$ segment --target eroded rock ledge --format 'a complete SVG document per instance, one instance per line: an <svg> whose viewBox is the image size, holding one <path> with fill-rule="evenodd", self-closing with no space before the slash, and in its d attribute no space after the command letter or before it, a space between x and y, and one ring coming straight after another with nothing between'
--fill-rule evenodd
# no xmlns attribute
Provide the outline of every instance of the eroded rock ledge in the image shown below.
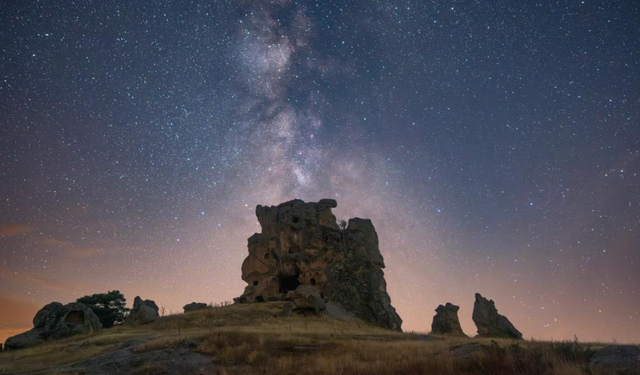
<svg viewBox="0 0 640 375"><path fill-rule="evenodd" d="M338 304L361 319L389 329L401 330L402 320L391 305L382 269L386 266L378 246L378 236L370 219L351 218L345 228L340 229L331 210L337 206L337 201L330 199L323 199L316 203L294 200L270 207L257 206L256 214L262 228L262 233L251 236L248 241L249 254L242 265L242 279L248 283L243 294L234 301L241 303L246 303L285 300L288 293L304 284L316 289L324 301Z"/></svg>

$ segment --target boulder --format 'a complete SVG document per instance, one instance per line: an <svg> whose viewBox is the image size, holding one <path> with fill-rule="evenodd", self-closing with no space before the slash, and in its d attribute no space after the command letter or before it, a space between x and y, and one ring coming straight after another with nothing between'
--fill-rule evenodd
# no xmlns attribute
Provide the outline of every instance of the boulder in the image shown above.
<svg viewBox="0 0 640 375"><path fill-rule="evenodd" d="M472 318L477 328L478 336L482 337L503 338L522 339L522 335L505 316L498 314L495 304L493 300L488 300L478 293L476 293L473 313Z"/></svg>
<svg viewBox="0 0 640 375"><path fill-rule="evenodd" d="M208 306L206 303L193 302L189 304L188 304L183 307L185 313L191 312L193 311L202 310L208 308Z"/></svg>
<svg viewBox="0 0 640 375"><path fill-rule="evenodd" d="M98 331L102 329L102 325L96 315L90 308L83 304L78 302L65 305L57 302L54 302L47 305L37 312L33 320L34 328L21 334L8 338L5 343L5 350L12 350L30 347L41 343L49 339L58 339L67 337L78 334L86 334Z"/></svg>
<svg viewBox="0 0 640 375"><path fill-rule="evenodd" d="M296 199L276 206L265 207L258 205L255 213L263 231L248 238L248 255L242 265L242 279L248 284L242 295L233 301L240 303L247 303L286 300L289 292L294 291L303 284L316 290L324 302L331 302L362 320L393 330L401 330L402 321L391 304L386 288L383 270L385 264L379 249L378 236L372 223L369 219L354 218L349 220L346 228L339 228L331 209L338 206L334 199L323 199L316 203Z"/></svg>
<svg viewBox="0 0 640 375"><path fill-rule="evenodd" d="M590 364L593 366L599 367L603 370L620 373L640 373L640 347L632 345L607 345L592 355L589 360Z"/></svg>
<svg viewBox="0 0 640 375"><path fill-rule="evenodd" d="M142 300L138 295L134 300L134 304L132 309L126 320L127 323L132 324L146 324L154 322L159 318L159 309L155 302L151 300Z"/></svg>
<svg viewBox="0 0 640 375"><path fill-rule="evenodd" d="M45 326L45 320L47 316L50 312L60 308L64 305L58 302L53 302L46 305L41 309L37 312L33 319L34 328L39 328Z"/></svg>
<svg viewBox="0 0 640 375"><path fill-rule="evenodd" d="M4 344L7 351L12 350L22 349L38 345L45 342L46 338L46 331L42 328L35 328L20 334L10 337L6 340Z"/></svg>
<svg viewBox="0 0 640 375"><path fill-rule="evenodd" d="M316 314L326 309L325 303L316 289L311 286L307 285L300 285L293 291L288 292L286 298L291 301L297 310L314 310Z"/></svg>
<svg viewBox="0 0 640 375"><path fill-rule="evenodd" d="M459 306L454 305L450 303L446 303L446 305L439 305L436 310L436 314L433 319L431 329L431 334L436 335L461 336L466 336L462 330L458 317Z"/></svg>

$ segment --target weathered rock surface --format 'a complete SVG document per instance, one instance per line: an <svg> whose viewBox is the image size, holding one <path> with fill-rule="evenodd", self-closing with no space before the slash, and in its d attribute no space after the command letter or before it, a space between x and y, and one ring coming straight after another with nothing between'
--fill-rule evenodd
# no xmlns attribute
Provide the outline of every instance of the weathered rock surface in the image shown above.
<svg viewBox="0 0 640 375"><path fill-rule="evenodd" d="M191 302L193 303L188 304L183 307L185 313L201 310L208 308L208 305L205 303L195 302Z"/></svg>
<svg viewBox="0 0 640 375"><path fill-rule="evenodd" d="M486 351L486 346L479 343L469 343L451 347L450 352L456 360L468 360L473 358Z"/></svg>
<svg viewBox="0 0 640 375"><path fill-rule="evenodd" d="M522 335L505 316L499 314L495 306L495 302L492 300L488 300L478 293L476 293L473 313L472 318L477 328L478 336L483 337L505 338L522 339Z"/></svg>
<svg viewBox="0 0 640 375"><path fill-rule="evenodd" d="M33 324L34 328L39 328L44 326L46 321L46 317L53 311L62 307L63 305L58 302L53 302L46 305L37 312L33 319Z"/></svg>
<svg viewBox="0 0 640 375"><path fill-rule="evenodd" d="M614 371L618 373L640 373L640 347L632 345L608 345L594 353L589 360L590 364L601 368L608 371Z"/></svg>
<svg viewBox="0 0 640 375"><path fill-rule="evenodd" d="M121 348L56 369L55 374L81 374L102 375L125 374L149 374L182 375L213 374L218 373L218 367L210 356L194 352L192 347L197 344L182 342L176 347L140 352L134 351L136 347L148 341L140 338L124 344Z"/></svg>
<svg viewBox="0 0 640 375"><path fill-rule="evenodd" d="M391 304L382 270L385 265L378 246L378 237L371 220L358 218L350 219L344 231L339 228L331 209L337 206L336 200L324 199L316 203L306 203L300 199L269 207L257 206L256 214L262 227L262 233L251 236L248 241L249 253L242 266L242 279L249 284L242 295L234 300L239 303L284 300L289 292L295 290L301 285L307 285L315 289L323 300L332 302L342 306L347 311L366 321L394 330L401 330L402 321Z"/></svg>
<svg viewBox="0 0 640 375"><path fill-rule="evenodd" d="M436 335L463 336L466 336L462 330L459 320L458 315L459 306L454 305L450 303L446 303L446 305L439 305L435 311L438 313L434 316L431 328L431 334Z"/></svg>
<svg viewBox="0 0 640 375"><path fill-rule="evenodd" d="M33 320L34 328L21 334L8 338L5 343L5 350L12 350L25 348L37 345L49 339L58 339L71 336L77 334L85 334L101 330L102 326L99 319L91 309L82 303L71 303L66 305L56 302L47 305L37 312Z"/></svg>
<svg viewBox="0 0 640 375"><path fill-rule="evenodd" d="M291 300L295 307L295 309L309 310L313 310L317 313L326 309L326 306L324 301L317 290L313 287L309 285L300 285L293 291L287 293L286 299Z"/></svg>
<svg viewBox="0 0 640 375"><path fill-rule="evenodd" d="M129 315L126 320L127 323L132 324L144 324L151 323L155 321L159 318L159 309L155 302L151 300L142 300L138 295L134 300L134 304L132 309Z"/></svg>

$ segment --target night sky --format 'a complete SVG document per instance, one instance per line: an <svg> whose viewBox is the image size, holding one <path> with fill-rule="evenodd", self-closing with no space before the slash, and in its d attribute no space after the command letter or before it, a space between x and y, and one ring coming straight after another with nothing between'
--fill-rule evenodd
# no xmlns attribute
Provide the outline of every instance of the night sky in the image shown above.
<svg viewBox="0 0 640 375"><path fill-rule="evenodd" d="M460 317L465 333L475 335L471 314L475 291L489 297L527 338L640 342L640 5L637 0L445 1L29 1L0 2L0 339L28 328L36 310L50 301L70 302L83 295L120 289L131 303L138 294L175 313L191 301L220 302L239 296L245 286L239 269L247 251L247 238L260 229L255 216L255 205L274 205L297 197L309 202L330 197L338 201L337 218L361 217L372 218L379 235L389 293L408 330L428 332L436 305L451 302L461 306Z"/></svg>

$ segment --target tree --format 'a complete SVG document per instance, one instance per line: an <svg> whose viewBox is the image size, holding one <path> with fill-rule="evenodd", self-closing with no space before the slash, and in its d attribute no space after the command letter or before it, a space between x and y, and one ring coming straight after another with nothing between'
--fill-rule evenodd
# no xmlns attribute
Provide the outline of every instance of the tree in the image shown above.
<svg viewBox="0 0 640 375"><path fill-rule="evenodd" d="M339 228L343 231L346 230L347 226L348 226L348 224L346 220L340 220L338 226L339 224Z"/></svg>
<svg viewBox="0 0 640 375"><path fill-rule="evenodd" d="M122 323L126 317L129 310L126 306L126 300L123 294L117 290L82 297L78 299L77 302L81 302L91 308L98 317L104 328L110 328L117 324Z"/></svg>

